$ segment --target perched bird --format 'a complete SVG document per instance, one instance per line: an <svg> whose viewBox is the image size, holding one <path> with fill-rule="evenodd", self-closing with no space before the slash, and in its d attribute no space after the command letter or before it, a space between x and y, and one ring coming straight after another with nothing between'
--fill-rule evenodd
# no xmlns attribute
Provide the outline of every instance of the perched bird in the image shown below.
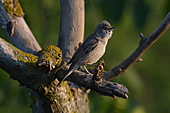
<svg viewBox="0 0 170 113"><path fill-rule="evenodd" d="M85 66L88 65L95 63L102 57L105 52L105 50L108 40L112 35L112 31L116 30L115 29L114 27L113 29L109 22L106 21L102 21L96 28L94 32L94 33L91 34L76 51L73 56L71 60L67 63L68 65L71 64L71 65L68 70L64 78L59 82L58 87L61 83L61 82L65 80L70 74L81 66ZM85 68L87 72L88 72L86 68Z"/></svg>

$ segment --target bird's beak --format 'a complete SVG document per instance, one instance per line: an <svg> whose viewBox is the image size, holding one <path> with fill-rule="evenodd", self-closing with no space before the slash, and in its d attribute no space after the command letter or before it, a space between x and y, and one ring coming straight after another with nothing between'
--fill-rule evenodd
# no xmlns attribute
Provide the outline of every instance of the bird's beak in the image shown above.
<svg viewBox="0 0 170 113"><path fill-rule="evenodd" d="M110 31L115 31L117 29L115 28L109 28Z"/></svg>

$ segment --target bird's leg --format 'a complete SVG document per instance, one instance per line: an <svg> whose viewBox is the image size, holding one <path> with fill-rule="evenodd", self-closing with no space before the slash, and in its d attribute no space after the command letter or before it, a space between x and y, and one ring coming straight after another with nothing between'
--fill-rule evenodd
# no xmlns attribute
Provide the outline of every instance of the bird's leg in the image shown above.
<svg viewBox="0 0 170 113"><path fill-rule="evenodd" d="M83 67L88 74L88 75L92 75L94 74L90 73L86 67L87 66L83 66Z"/></svg>

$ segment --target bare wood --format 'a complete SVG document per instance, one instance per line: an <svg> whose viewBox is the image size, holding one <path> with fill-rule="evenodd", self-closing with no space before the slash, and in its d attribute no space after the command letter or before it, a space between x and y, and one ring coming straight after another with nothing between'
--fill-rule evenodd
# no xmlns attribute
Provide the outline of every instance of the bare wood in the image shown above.
<svg viewBox="0 0 170 113"><path fill-rule="evenodd" d="M31 74L31 73L29 73L27 66L24 62L20 61L22 57L25 59L25 61L30 61L28 60L29 58L25 56L25 58L23 56L25 55L21 53L25 53L16 48L13 46L5 41L6 41L0 38L0 58L1 60L0 60L0 67L4 70L10 75L11 78L18 80L22 85L25 85L25 83L29 86L31 86L30 84L27 84L27 83L29 83L30 81L27 81L28 78L27 77L31 77L31 76L27 76L27 74ZM32 58L30 56L32 55L33 57L34 55L31 54L30 55L29 57ZM18 58L17 56L19 56ZM20 59L20 60L19 60ZM22 76L22 77L21 76ZM31 79L30 80L31 80Z"/></svg>
<svg viewBox="0 0 170 113"><path fill-rule="evenodd" d="M25 53L14 47L10 44L0 38L0 67L4 70L9 73L11 78L16 80L21 83L20 84L38 92L43 95L42 90L43 92L42 86L45 87L50 87L59 88L57 89L64 88L62 87L57 87L58 82L59 82L56 78L56 77L61 80L64 75L62 74L67 70L64 68L57 71L54 70L49 73L45 73L39 70L37 64L39 57L28 53ZM95 71L96 71L94 76L91 76L82 72L76 71L70 76L69 75L68 80L72 81L88 89L91 89L101 94L108 96L114 97L114 95L119 96L117 97L127 98L127 96L128 90L123 86L117 83L113 83L108 81L105 81L101 76L102 73L104 68L100 68L104 65L100 64L103 62L101 62L98 66ZM58 92L54 92L59 94L59 89ZM51 84L52 86L48 85Z"/></svg>
<svg viewBox="0 0 170 113"><path fill-rule="evenodd" d="M41 50L41 48L33 35L26 23L24 19L23 20L23 16L22 12L21 14L16 16L16 14L8 14L10 13L5 11L7 10L4 10L4 5L2 4L4 4L3 0L1 0L0 3L0 10L1 8L0 15L0 20L2 21L0 21L3 26L3 27L7 32L7 33L10 38L10 39L14 46L26 52L35 54L37 51ZM17 4L12 4L12 3L16 3L15 2L11 2L11 4L11 5L15 5Z"/></svg>
<svg viewBox="0 0 170 113"><path fill-rule="evenodd" d="M170 26L170 12L169 12L161 24L146 38L142 35L144 34L140 34L141 39L142 39L141 43L140 43L138 48L126 59L120 63L120 64L108 71L103 74L103 78L107 80L113 79L115 77L119 75L120 75L126 71L126 69L133 65L134 63L138 62L140 58L148 48L160 38L163 34Z"/></svg>
<svg viewBox="0 0 170 113"><path fill-rule="evenodd" d="M62 50L63 52L63 60L67 62L70 60L73 55L75 51L79 46L79 44L81 44L83 40L84 32L84 0L60 0L61 11L60 16L60 31L58 45Z"/></svg>
<svg viewBox="0 0 170 113"><path fill-rule="evenodd" d="M68 86L58 88L56 87L58 82L58 79L54 80L52 73L43 73L36 69L38 68L33 67L33 71L32 69L31 72L27 68L27 64L21 64L25 62L19 62L19 66L17 65L13 65L7 66L11 63L5 63L7 64L3 66L1 65L4 70L10 74L11 78L12 78L16 80L21 84L31 89L29 91L31 99L33 98L34 99L30 101L33 112L41 113L54 112L80 112L87 113L89 112L89 108L87 98L88 100L87 94L78 88L79 89L74 89L74 92L71 91L73 90L69 90ZM61 1L62 6L60 7L63 7L63 11L61 11L64 16L61 17L61 34L63 33L64 36L61 36L60 40L59 45L61 45L61 49L63 46L67 46L67 49L71 47L71 51L63 49L65 53L66 52L71 52L68 54L72 55L74 52L76 48L78 48L80 42L82 42L84 33L84 1L82 0L73 0L75 1L67 0L69 1L65 0L63 2ZM19 46L20 49L27 52L35 53L41 49L37 46L33 46L37 44L30 45L35 40L31 40L30 39L31 43L26 39L21 39L18 41L15 40L16 36L14 35L20 36L24 38L23 36L28 33L29 37L33 37L31 36L29 31L26 32L22 30L24 30L28 28L28 26L25 26L25 22L22 17L24 15L17 16L12 14L12 18L10 18L4 19L3 24L4 27L11 38L15 46ZM14 64L20 60L16 58L16 60L11 60L12 62L10 62ZM12 48L13 53L20 54L19 50L14 50L14 52ZM38 85L42 84L47 85L46 83L48 83L48 88L46 86L42 88L43 87ZM14 57L15 59L15 54L12 54L8 53L8 55ZM0 52L5 53L5 46ZM69 41L71 39L71 43L64 43ZM29 50L29 46L34 47ZM71 93L76 93L75 97ZM63 41L61 40L65 39L62 37L66 37L67 38ZM6 60L11 59L8 56ZM13 68L11 72L9 68ZM42 78L43 76L48 79L46 79ZM56 100L57 95L58 96L58 100ZM34 97L35 99L36 97L36 105L35 102ZM44 94L43 90L45 90L45 95ZM24 69L21 72L20 69ZM55 89L52 92L51 89ZM26 57L25 57L23 58L30 59ZM15 72L12 73L12 71L15 71ZM26 78L31 77L28 79ZM19 72L20 74L17 73ZM40 91L38 90L41 89ZM47 88L48 90L46 91ZM50 100L53 99L55 100Z"/></svg>
<svg viewBox="0 0 170 113"><path fill-rule="evenodd" d="M68 113L74 112L78 111L78 110L74 101L81 101L74 99L77 97L72 96L72 90L68 88L66 84L67 89L64 88L66 87L61 87L57 88L58 80L54 78L55 74L56 73L44 73L39 70L36 66L36 62L37 56L33 55L34 54L25 53L16 48L2 39L0 37L0 67L8 73L10 74L10 78L16 80L20 83L20 85L25 87L29 89L30 102L33 113L57 113L70 111ZM76 96L82 95L82 91L81 93L78 92ZM82 102L82 105L86 105L87 103L83 104ZM84 110L79 110L80 112ZM86 100L83 101L86 102Z"/></svg>
<svg viewBox="0 0 170 113"><path fill-rule="evenodd" d="M81 112L89 112L87 107L88 102L86 101L87 97L87 93L82 91L80 88L70 90L66 84L66 86L57 88L56 85L60 79L64 76L64 74L68 69L60 69L56 74L54 69L49 73L44 73L38 70L38 68L32 65L31 72L28 66L29 58L25 57L21 52L12 46L1 39L0 40L0 67L10 74L11 78L12 78L18 81L23 85L29 88L33 91L31 95L35 94L34 96L37 100L35 105L34 99L31 104L34 112L39 112L44 113L49 112L60 112L56 110L64 111L64 109L73 112L77 112L76 106L80 110L84 108ZM61 0L61 7L64 7L65 9L60 8L63 12L62 13L69 12L64 15L61 14L62 19L61 19L59 43L58 45L60 46L64 53L63 53L65 61L69 60L73 54L76 48L78 48L79 43L82 42L83 37L84 23L84 16L82 20L79 20L80 14L73 10L76 6L81 6L85 2L78 0ZM88 88L100 93L100 94L105 95L111 96L118 95L116 96L127 98L127 89L123 86L116 83L112 83L108 81L103 80L101 76L102 72L102 69L97 69L95 76L90 76L83 73L79 71L75 71L72 75L67 78L67 80L74 82L86 88ZM116 67L103 74L103 78L108 80L116 76L121 74L129 67L137 61L138 61L140 57L169 27L170 21L169 13L164 22L159 26L162 26L158 28L146 39L141 35L143 41L134 53ZM17 19L21 17L13 17L14 19L8 18L3 19L6 21L4 24L7 30L8 27L6 25L12 26L6 31L12 36L18 33L16 31L18 25L21 20L19 19L19 23L15 19ZM20 55L26 58L24 62L19 61L16 55ZM71 90L76 90L76 93L81 95L72 96ZM84 6L75 10L83 11L83 16L84 14ZM74 17L71 16L70 13L77 13L78 16L74 15ZM82 3L82 4L73 5L76 1ZM60 97L61 101L58 101L56 96ZM86 97L82 98L78 98L85 95ZM80 33L80 36L76 35ZM68 102L69 99L72 102ZM32 57L37 57L36 55ZM99 75L99 80L97 79ZM64 102L67 103L60 104ZM65 5L69 4L70 6ZM3 16L2 13L0 16Z"/></svg>
<svg viewBox="0 0 170 113"><path fill-rule="evenodd" d="M109 97L115 98L116 96L119 97L126 99L128 98L127 93L128 95L128 89L124 86L120 84L113 82L106 81L106 80L102 78L102 73L104 68L101 69L100 67L102 67L101 61L98 65L93 76L91 75L89 75L79 71L74 71L71 75L67 77L67 80L71 81L81 86L82 86L87 89L90 89L97 92L98 94L106 96L111 96ZM66 70L67 69L62 69L60 70L56 73L56 77L60 80L62 79L64 75L63 74Z"/></svg>
<svg viewBox="0 0 170 113"><path fill-rule="evenodd" d="M68 62L72 57L75 51L79 46L82 43L84 34L84 0L60 0L60 29L59 36L58 45L62 51L63 54L62 57L65 62ZM77 111L83 113L89 113L89 106L87 101L88 99L88 95L87 97L88 92L81 93L83 92L76 84L76 89L74 93L79 94L81 95L75 95L75 102L77 106ZM64 74L62 72L61 76L59 73L59 75L57 74L59 77L63 77Z"/></svg>
<svg viewBox="0 0 170 113"><path fill-rule="evenodd" d="M11 41L12 41L13 45L18 48L21 49L21 50L26 52L35 54L36 53L41 50L41 48L33 35L26 23L24 19L22 18L24 17L15 17L14 20L16 24L16 27L14 29L14 34L9 36Z"/></svg>
<svg viewBox="0 0 170 113"><path fill-rule="evenodd" d="M67 70L65 69L61 69L60 71L56 71L59 69L53 70L49 73L45 73L40 71L37 66L36 63L38 58L39 57L32 54L26 53L23 52L13 46L2 39L0 37L0 67L4 70L10 74L10 78L16 80L23 86L30 89L30 96L31 102L30 100L32 110L35 112L40 113L46 113L51 111L56 112L62 112L60 111L68 112L66 111L73 112L78 111L82 113L87 112L85 113L89 112L88 107L87 96L88 90L87 92L83 91L79 88L68 88L68 84L66 83L62 83L62 87L57 87L57 84L60 82L55 78L64 76L63 73ZM108 81L103 80L101 81L102 77L99 81L96 77L95 78L81 72L73 72L75 73L70 77L68 77L69 80L74 82L86 88L91 89L103 95L114 97L116 97L113 95L119 96L117 97L127 98L127 94L128 92L127 88L117 83L113 83ZM101 69L97 69L96 71L96 75L94 76L100 75L101 76L103 70ZM77 75L81 73L83 74L79 76ZM100 71L100 74L97 73ZM74 93L74 97L73 95L72 93ZM76 96L75 94L76 91ZM35 100L36 97L36 102ZM83 108L81 109L78 108Z"/></svg>

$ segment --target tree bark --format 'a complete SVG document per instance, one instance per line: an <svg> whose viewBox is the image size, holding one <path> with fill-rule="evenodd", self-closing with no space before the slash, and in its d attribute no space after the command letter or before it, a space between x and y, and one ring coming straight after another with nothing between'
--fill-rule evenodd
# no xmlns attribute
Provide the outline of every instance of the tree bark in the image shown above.
<svg viewBox="0 0 170 113"><path fill-rule="evenodd" d="M71 83L63 82L60 88L56 86L64 75L68 68L66 67L62 67L62 58L66 63L70 59L79 45L83 41L84 21L84 0L61 0L61 20L59 42L58 46L62 49L63 53L63 57L60 49L55 46L49 46L39 51L41 49L32 34L25 22L23 18L23 14L20 9L19 13L15 10L9 11L7 6L11 6L16 9L18 5L17 0L4 3L4 0L0 0L0 19L3 26L11 38L16 38L12 43L20 49L18 49L8 43L2 39L0 39L0 67L8 73L12 79L16 80L24 87L29 89L30 102L33 113L70 113L74 112L83 113L89 113L88 99L87 95L89 91L86 89L91 89L103 95L112 97L119 96L117 97L127 98L127 94L128 92L127 88L120 84L107 81L105 81L109 79L124 72L128 67L135 63L144 52L148 48L170 27L170 12L167 16L165 20L155 32L147 38L141 35L142 41L139 46L139 49L136 49L135 54L133 54L115 68L103 74L103 70L104 66L101 61L95 70L94 68L94 75L90 76L85 73L78 71L73 72L66 80L71 81L79 85ZM73 86L75 87L69 87L69 85ZM33 45L30 43L34 42ZM81 88L83 87L87 90Z"/></svg>
<svg viewBox="0 0 170 113"><path fill-rule="evenodd" d="M149 49L149 47L157 41L164 33L165 32L169 29L170 25L170 11L166 16L164 20L162 22L148 37L144 37L142 33L140 35L141 41L139 43L139 47L137 47L137 48L128 58L123 61L118 65L111 69L105 73L103 74L103 78L107 80L110 80L116 77L117 76L118 76L125 72L126 70L127 69L135 63L141 61L140 57L142 56L147 49Z"/></svg>
<svg viewBox="0 0 170 113"><path fill-rule="evenodd" d="M75 51L79 46L82 43L84 34L84 0L60 0L60 30L59 35L58 46L61 48L63 55L62 59L66 62L68 62L72 57ZM74 107L78 109L76 110L80 113L88 113L89 111L88 101L88 97L87 96L88 92L83 92L76 84L75 92L73 93L79 94L73 97L77 99L74 99L75 105ZM68 103L68 105L70 104L72 103Z"/></svg>
<svg viewBox="0 0 170 113"><path fill-rule="evenodd" d="M10 74L11 78L16 80L20 82L20 84L28 88L29 88L30 102L33 113L50 113L58 112L56 113L65 112L69 113L73 112L88 113L89 111L87 92L83 91L79 88L69 88L66 81L62 86L63 87L57 88L58 80L54 78L55 74L43 73L39 72L36 68L31 68L31 73L27 68L28 62L32 62L31 64L35 63L35 65L40 63L44 66L43 62L39 62L38 57L31 55L34 60L32 61L27 61L29 55L24 53L17 49L15 49L11 46L9 46L13 48L7 48L12 52L2 55L1 57L4 57L4 55L12 56L11 63L15 64L15 62L19 61L19 64L17 66L13 65L8 66L8 62L6 65L0 65L4 70ZM83 41L84 25L84 1L74 0L75 1L69 0L61 0L61 17L60 34L59 45L62 49L64 54L63 53L63 58L66 62L70 58L78 47L79 43ZM22 50L22 51L34 54L41 50L39 45L25 22L23 18L24 14L17 0L11 0L11 2L1 1L1 22L3 26L10 38L14 46L15 46ZM2 45L4 44L1 53L4 53L6 50L6 46L10 45L4 42ZM49 80L43 78L43 76L47 76L54 77ZM15 56L19 56L22 58L26 58L23 62ZM16 70L20 70L20 69L24 70L19 74ZM11 5L14 10L8 10ZM20 10L19 12L15 12L14 9ZM10 57L6 57L6 60L10 60ZM39 84L44 84L43 87ZM51 66L51 60L46 62L50 62ZM14 70L17 73L13 73ZM6 62L2 62L2 64ZM11 71L8 69L12 69Z"/></svg>
<svg viewBox="0 0 170 113"><path fill-rule="evenodd" d="M3 26L3 27L6 31L13 45L18 48L25 52L34 54L39 51L41 50L41 48L30 30L25 21L23 18L24 14L20 5L18 1L16 0L15 1L11 0L11 2L9 1L5 1L1 0L0 5L0 13L1 11L0 17L1 21L0 21Z"/></svg>
<svg viewBox="0 0 170 113"><path fill-rule="evenodd" d="M41 48L33 35L26 23L24 19L22 18L24 17L14 17L9 23L8 21L6 32L7 30L7 34L8 34L13 45L18 48L25 52L35 54L39 51L41 50ZM14 29L14 31L11 30ZM12 27L9 27L10 26ZM15 28L12 28L13 27Z"/></svg>
<svg viewBox="0 0 170 113"><path fill-rule="evenodd" d="M38 52L38 56L32 54L26 53L16 48L2 39L0 37L0 67L8 73L9 73L11 79L17 80L20 84L22 86L29 89L30 102L30 106L34 113L56 113L54 112L60 113L64 112L69 113L73 112L84 113L89 113L89 108L88 103L89 101L87 95L89 92L88 88L93 90L100 94L112 97L119 96L117 97L127 98L127 94L128 92L127 88L117 83L113 83L105 80L101 78L102 73L104 68L100 69L96 69L96 72L94 76L90 76L86 74L78 75L82 72L74 72L71 77L70 81L77 83L80 87L77 86L76 88L68 86L67 82L62 82L61 87L57 87L58 82L59 84L58 78L62 77L67 70L60 67L61 61L61 53L60 49L55 46L49 46L45 48ZM40 61L48 61L49 58L50 64L56 68L48 72L45 72L40 69L42 66L46 66L48 64L42 65L38 65ZM100 68L103 65L99 65ZM82 88L83 87L87 88L87 89Z"/></svg>
<svg viewBox="0 0 170 113"><path fill-rule="evenodd" d="M58 45L61 49L63 52L63 60L67 62L71 59L75 51L79 46L82 43L84 34L84 0L60 0L61 11L60 16L60 31Z"/></svg>

